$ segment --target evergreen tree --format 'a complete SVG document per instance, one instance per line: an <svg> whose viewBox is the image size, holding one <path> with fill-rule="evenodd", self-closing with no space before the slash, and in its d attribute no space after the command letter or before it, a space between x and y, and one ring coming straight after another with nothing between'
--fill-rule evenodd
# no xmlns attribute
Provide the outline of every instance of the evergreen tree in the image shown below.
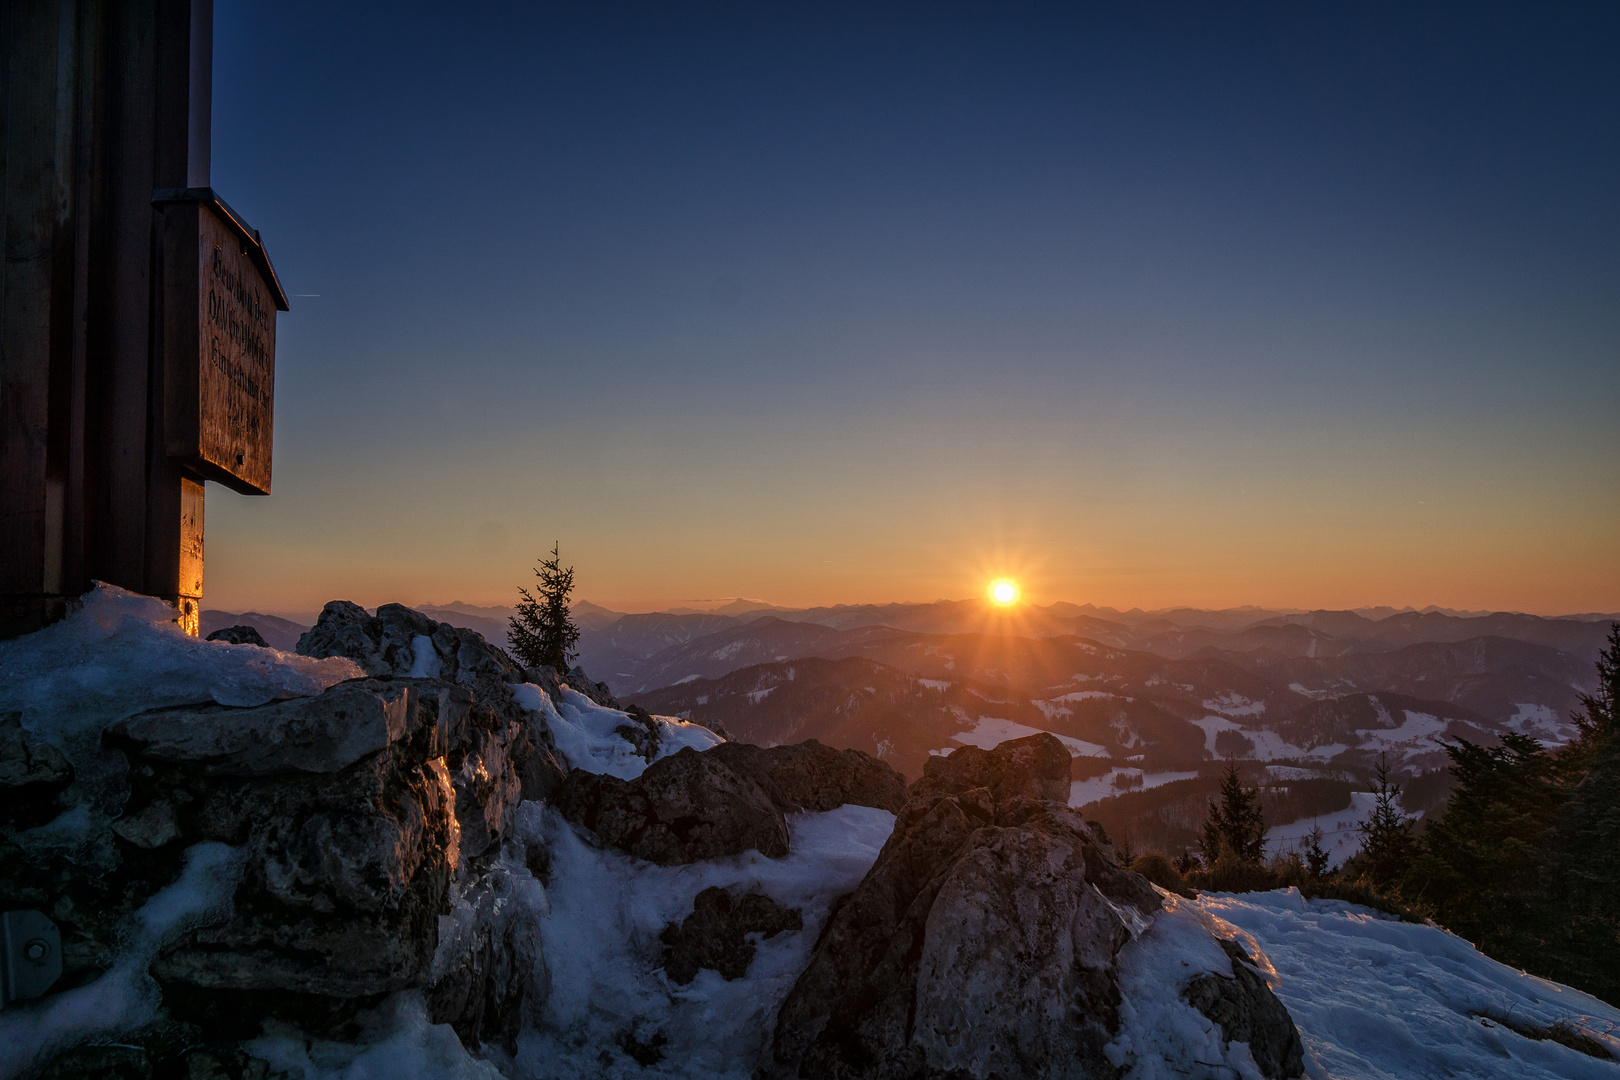
<svg viewBox="0 0 1620 1080"><path fill-rule="evenodd" d="M561 674L566 673L575 655L580 631L572 620L569 601L574 585L574 567L560 567L559 545L555 545L550 558L542 561L534 572L540 580L538 600L523 588L519 588L521 600L510 622L509 638L513 654L527 667L549 666Z"/></svg>
<svg viewBox="0 0 1620 1080"><path fill-rule="evenodd" d="M1364 838L1361 852L1367 864L1367 872L1376 887L1386 891L1396 885L1406 873L1418 849L1412 831L1414 819L1403 814L1397 805L1401 787L1391 781L1386 755L1381 755L1374 772L1375 784L1375 805L1371 816L1358 827Z"/></svg>
<svg viewBox="0 0 1620 1080"><path fill-rule="evenodd" d="M1620 624L1612 624L1608 647L1598 659L1599 686L1596 694L1583 697L1585 715L1576 718L1581 735L1558 753L1559 778L1570 792L1569 800L1558 816L1558 856L1555 864L1557 913L1549 943L1559 977L1612 1002L1620 1002L1620 714Z"/></svg>
<svg viewBox="0 0 1620 1080"><path fill-rule="evenodd" d="M1323 845L1324 835L1318 824L1313 822L1313 829L1307 834L1304 855L1306 868L1313 879L1319 880L1325 877L1329 867L1330 855Z"/></svg>
<svg viewBox="0 0 1620 1080"><path fill-rule="evenodd" d="M1258 789L1244 787L1235 763L1230 763L1221 783L1219 803L1211 802L1201 841L1207 864L1212 865L1223 854L1242 861L1258 863L1263 859L1265 827Z"/></svg>

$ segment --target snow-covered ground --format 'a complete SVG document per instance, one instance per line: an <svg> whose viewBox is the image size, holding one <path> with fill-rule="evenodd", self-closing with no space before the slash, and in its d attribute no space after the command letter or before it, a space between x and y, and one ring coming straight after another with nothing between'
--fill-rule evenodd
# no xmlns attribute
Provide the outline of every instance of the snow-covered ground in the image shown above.
<svg viewBox="0 0 1620 1080"><path fill-rule="evenodd" d="M960 745L971 745L991 749L1003 742L1042 733L1040 729L999 718L981 716L975 721L972 729L951 736L952 741ZM1109 751L1101 745L1062 735L1056 735L1073 756L1109 757ZM932 752L938 754L946 754L957 747L945 747Z"/></svg>
<svg viewBox="0 0 1620 1080"><path fill-rule="evenodd" d="M1199 775L1196 771L1144 773L1141 769L1115 767L1106 775L1071 782L1069 805L1077 808L1110 796L1149 789L1174 781L1194 778ZM1122 775L1140 777L1143 782L1139 785L1122 788L1117 786L1117 777Z"/></svg>
<svg viewBox="0 0 1620 1080"><path fill-rule="evenodd" d="M1392 1080L1589 1078L1607 1080L1620 1076L1620 1061L1595 1059L1554 1042L1531 1040L1483 1017L1511 1017L1515 1023L1544 1026L1560 1021L1573 1025L1620 1057L1620 1010L1567 987L1528 975L1487 958L1462 939L1438 927L1405 923L1358 906L1329 900L1307 901L1291 889L1257 894L1214 894L1175 904L1229 924L1262 952L1276 972L1271 984L1302 1032L1310 1076L1349 1080Z"/></svg>

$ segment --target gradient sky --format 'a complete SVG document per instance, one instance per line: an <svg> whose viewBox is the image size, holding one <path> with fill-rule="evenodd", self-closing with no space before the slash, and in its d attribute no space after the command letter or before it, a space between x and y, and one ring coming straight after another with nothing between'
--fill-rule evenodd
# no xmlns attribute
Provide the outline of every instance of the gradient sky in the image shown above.
<svg viewBox="0 0 1620 1080"><path fill-rule="evenodd" d="M633 609L737 595L801 605L969 596L996 574L1018 576L1032 599L1154 606L1431 604L1553 613L1620 609L1620 6L1243 5L1106 5L402 5L216 0L213 184L262 234L293 304L278 327L275 494L249 499L209 484L207 606L308 612L327 600L506 603L555 539L587 599Z"/></svg>

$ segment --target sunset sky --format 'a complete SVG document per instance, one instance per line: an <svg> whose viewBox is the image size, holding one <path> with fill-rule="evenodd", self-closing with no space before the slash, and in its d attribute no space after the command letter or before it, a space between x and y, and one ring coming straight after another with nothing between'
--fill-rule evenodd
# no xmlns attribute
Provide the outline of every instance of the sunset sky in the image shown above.
<svg viewBox="0 0 1620 1080"><path fill-rule="evenodd" d="M1242 6L899 5L362 5L216 0L213 185L262 235L293 304L278 325L274 495L251 499L208 485L206 605L307 613L326 600L508 603L555 540L587 599L636 610L739 595L798 605L967 597L1007 575L1031 598L1127 607L1440 605L1553 613L1620 611L1620 6Z"/></svg>

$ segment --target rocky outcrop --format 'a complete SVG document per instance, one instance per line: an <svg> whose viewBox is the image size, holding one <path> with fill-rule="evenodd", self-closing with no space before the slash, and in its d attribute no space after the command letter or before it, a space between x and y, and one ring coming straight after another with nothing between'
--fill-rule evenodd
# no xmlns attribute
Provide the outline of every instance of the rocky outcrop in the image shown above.
<svg viewBox="0 0 1620 1080"><path fill-rule="evenodd" d="M629 781L576 769L569 773L555 802L565 818L593 832L604 844L663 865L677 865L753 849L774 858L787 854L788 836L785 814L807 810L825 811L850 803L897 810L904 800L903 778L886 764L856 750L837 751L812 741L794 746L767 748L725 742L700 753L687 747L650 765L638 778Z"/></svg>
<svg viewBox="0 0 1620 1080"><path fill-rule="evenodd" d="M1291 1017L1255 968L1255 962L1235 940L1218 938L1218 943L1231 959L1232 978L1209 973L1194 978L1182 992L1182 998L1220 1027L1225 1043L1245 1042L1261 1073L1270 1080L1298 1077L1304 1074L1303 1045Z"/></svg>
<svg viewBox="0 0 1620 1080"><path fill-rule="evenodd" d="M756 945L745 936L757 932L767 939L786 931L798 931L804 927L799 911L784 907L769 897L757 892L738 895L716 886L704 889L694 900L693 912L680 923L667 926L659 937L665 946L664 967L672 981L681 985L689 984L702 968L714 969L727 981L743 978L756 952Z"/></svg>
<svg viewBox="0 0 1620 1080"><path fill-rule="evenodd" d="M775 858L787 854L788 836L784 818L758 784L728 768L719 758L687 748L650 765L637 779L629 781L576 769L569 773L555 802L564 817L593 832L604 844L661 865L677 865L754 849Z"/></svg>
<svg viewBox="0 0 1620 1080"><path fill-rule="evenodd" d="M207 641L221 641L232 644L248 644L268 648L269 644L255 627L244 625L237 625L216 630L206 636Z"/></svg>
<svg viewBox="0 0 1620 1080"><path fill-rule="evenodd" d="M865 805L898 812L906 802L905 778L886 763L858 750L835 750L812 739L795 745L765 748L743 743L728 742L703 752L759 784L777 808L786 814L802 810L827 811L846 804Z"/></svg>
<svg viewBox="0 0 1620 1080"><path fill-rule="evenodd" d="M209 840L242 846L247 859L230 918L191 931L157 956L151 967L173 1012L231 1034L234 1021L279 1014L322 1029L391 992L425 984L451 882L463 859L481 853L497 839L522 793L513 763L491 751L493 712L475 709L471 692L436 680L363 679L337 685L321 695L244 710L213 706L148 712L111 726L102 738L130 758L131 796L113 830L138 859ZM482 783L458 790L454 777L467 770Z"/></svg>
<svg viewBox="0 0 1620 1080"><path fill-rule="evenodd" d="M514 702L511 686L530 680L528 672L475 631L454 627L399 604L382 605L375 617L350 601L332 601L326 605L315 625L298 640L298 654L315 657L343 656L355 661L369 676L434 678L471 690L476 708L507 722L503 732L497 723L482 725L490 734L474 757L474 765L463 777L467 785L475 785L476 764L488 753L510 760L521 778L524 798L548 798L560 784L565 772L546 726L533 723ZM463 762L451 760L447 764L459 774ZM546 691L556 698L557 688L554 684Z"/></svg>
<svg viewBox="0 0 1620 1080"><path fill-rule="evenodd" d="M961 747L947 756L930 758L925 765L923 777L912 786L910 794L914 796L938 793L955 793L979 787L987 788L998 802L1019 796L1067 803L1070 787L1071 757L1060 741L1051 735L1035 735L1005 742L988 751L972 746Z"/></svg>
<svg viewBox="0 0 1620 1080"><path fill-rule="evenodd" d="M1148 882L1118 867L1110 845L1064 804L1030 796L1067 786L1068 756L1056 738L1042 734L985 752L972 747L956 751L915 785L890 839L860 886L837 907L779 1015L772 1055L782 1075L807 1077L1110 1076L1117 1072L1102 1051L1118 1026L1117 951L1161 905Z"/></svg>

